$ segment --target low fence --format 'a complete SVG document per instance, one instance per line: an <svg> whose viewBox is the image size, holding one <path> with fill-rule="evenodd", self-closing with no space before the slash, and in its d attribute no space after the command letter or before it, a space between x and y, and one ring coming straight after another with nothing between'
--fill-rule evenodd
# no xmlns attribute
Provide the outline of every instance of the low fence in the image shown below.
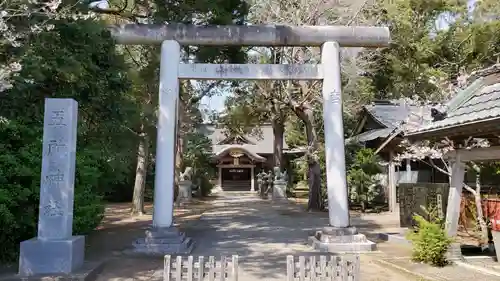
<svg viewBox="0 0 500 281"><path fill-rule="evenodd" d="M238 281L238 256L234 254L230 260L223 256L221 257L220 261L216 262L215 257L210 255L206 260L204 256L199 256L197 260L194 260L193 256L189 256L184 261L182 256L177 256L174 260L170 255L166 255L164 262L164 272L163 281L181 281L185 280L194 281L210 280L211 281L215 280L226 281Z"/></svg>
<svg viewBox="0 0 500 281"><path fill-rule="evenodd" d="M345 256L311 256L307 258L303 256L299 256L297 260L292 256L286 256L286 280L282 281L318 281L322 280L335 281L360 281L360 260L359 255ZM204 280L237 281L238 277L239 264L237 255L234 255L229 259L223 255L219 261L210 255L207 260L204 256L200 256L195 260L193 256L189 256L185 259L181 256L173 257L167 254L164 261L164 268L163 281L200 281Z"/></svg>
<svg viewBox="0 0 500 281"><path fill-rule="evenodd" d="M303 256L299 256L296 262L293 256L287 256L287 274L286 281L318 281L322 280L341 281L360 281L360 261L359 256L330 256L329 259L325 256L319 256L318 260L316 256L311 256L307 259Z"/></svg>

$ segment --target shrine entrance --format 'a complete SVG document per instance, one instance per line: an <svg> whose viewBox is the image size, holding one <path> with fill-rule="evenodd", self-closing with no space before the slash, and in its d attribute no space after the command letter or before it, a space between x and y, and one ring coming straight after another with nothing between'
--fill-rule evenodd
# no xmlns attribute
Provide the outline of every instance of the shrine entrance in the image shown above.
<svg viewBox="0 0 500 281"><path fill-rule="evenodd" d="M255 178L256 176L255 169L258 164L266 162L267 159L255 153L249 149L248 145L242 144L231 144L220 151L213 157L217 161L218 173L218 186L225 191L255 191Z"/></svg>
<svg viewBox="0 0 500 281"><path fill-rule="evenodd" d="M221 186L224 191L247 191L251 190L252 184L252 176L253 168L247 167L242 167L234 166L236 167L221 168L222 175L221 176L222 179Z"/></svg>

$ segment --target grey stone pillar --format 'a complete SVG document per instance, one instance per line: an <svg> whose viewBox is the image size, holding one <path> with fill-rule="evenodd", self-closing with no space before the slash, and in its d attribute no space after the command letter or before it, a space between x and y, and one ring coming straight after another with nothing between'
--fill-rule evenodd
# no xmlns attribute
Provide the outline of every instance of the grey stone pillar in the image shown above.
<svg viewBox="0 0 500 281"><path fill-rule="evenodd" d="M85 240L84 236L72 236L75 169L77 126L77 102L72 99L49 99L45 100L41 181L39 218L38 227L38 237L27 240L20 243L19 272L20 276L26 276L42 274L53 274L70 273L83 266Z"/></svg>
<svg viewBox="0 0 500 281"><path fill-rule="evenodd" d="M173 224L175 165L175 156L177 116L179 88L178 73L178 68L180 60L180 45L175 41L163 41L161 48L161 52L159 94L159 108L157 130L156 161L155 175L154 198L153 223L152 227L146 231L146 237L137 239L133 244L134 249L131 252L152 255L181 254L187 254L191 252L194 246L193 240L177 229Z"/></svg>
<svg viewBox="0 0 500 281"><path fill-rule="evenodd" d="M371 251L376 249L376 244L368 240L363 234L359 234L355 227L350 226L346 171L345 164L344 133L343 129L341 81L340 48L338 42L326 42L322 48L322 57L321 61L325 75L323 82L323 110L325 138L326 174L328 199L329 219L330 226L318 231L315 236L310 237L310 242L314 248L322 251L333 252L350 252Z"/></svg>
<svg viewBox="0 0 500 281"><path fill-rule="evenodd" d="M465 172L465 164L459 159L453 159L455 160L450 162L451 170L450 189L449 191L447 207L445 223L445 229L449 237L454 238L457 234L460 212L460 208L463 184L464 180ZM461 251L460 243L453 242L450 246L446 257L450 260L462 260L463 258Z"/></svg>

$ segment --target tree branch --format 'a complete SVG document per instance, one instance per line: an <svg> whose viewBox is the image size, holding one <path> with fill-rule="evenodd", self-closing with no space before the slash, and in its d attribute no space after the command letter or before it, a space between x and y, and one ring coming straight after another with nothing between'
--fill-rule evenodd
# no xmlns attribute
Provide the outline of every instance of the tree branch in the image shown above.
<svg viewBox="0 0 500 281"><path fill-rule="evenodd" d="M211 84L205 89L202 92L202 93L196 96L192 97L187 101L187 105L190 106L194 105L195 104L201 100L204 97L209 94L209 92L215 88L215 87L220 85L223 82L220 80L217 81Z"/></svg>
<svg viewBox="0 0 500 281"><path fill-rule="evenodd" d="M361 6L357 11L354 16L350 19L346 25L349 26L350 26L361 12L364 8L368 2L368 0L365 0L363 4Z"/></svg>
<svg viewBox="0 0 500 281"><path fill-rule="evenodd" d="M475 195L477 194L475 190L468 185L467 184L463 183L463 188L464 188L468 191L474 195Z"/></svg>

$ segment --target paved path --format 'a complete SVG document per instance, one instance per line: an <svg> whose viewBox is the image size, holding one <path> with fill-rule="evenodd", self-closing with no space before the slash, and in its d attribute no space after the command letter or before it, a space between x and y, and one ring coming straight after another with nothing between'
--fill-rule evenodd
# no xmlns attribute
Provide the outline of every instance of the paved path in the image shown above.
<svg viewBox="0 0 500 281"><path fill-rule="evenodd" d="M189 229L191 235L198 243L192 255L213 255L217 256L239 254L241 271L239 276L241 281L259 280L285 280L287 255L316 255L320 254L307 245L307 237L313 235L315 231L327 225L327 219L325 215L314 213L307 213L292 204L288 205L278 205L268 201L263 201L254 195L242 193L226 193L214 202L215 208L203 214L199 222ZM391 280L411 280L407 276L403 277L372 263L370 256L362 256L362 281ZM365 225L370 225L374 223L357 218L352 220L354 224Z"/></svg>
<svg viewBox="0 0 500 281"><path fill-rule="evenodd" d="M197 243L192 255L217 256L238 254L240 261L239 281L276 280L284 281L286 272L286 255L319 255L307 245L307 237L328 224L326 213L306 213L294 204L283 205L261 200L257 196L246 193L224 193L211 203L214 208L204 213L198 221L182 226L186 231ZM98 281L139 280L151 281L161 280L162 260L118 258L107 266L104 272L99 277ZM415 280L408 276L403 276L372 262L376 255L363 255L361 259L362 281L386 281ZM376 227L377 223L364 218L352 218L353 225L371 228Z"/></svg>

